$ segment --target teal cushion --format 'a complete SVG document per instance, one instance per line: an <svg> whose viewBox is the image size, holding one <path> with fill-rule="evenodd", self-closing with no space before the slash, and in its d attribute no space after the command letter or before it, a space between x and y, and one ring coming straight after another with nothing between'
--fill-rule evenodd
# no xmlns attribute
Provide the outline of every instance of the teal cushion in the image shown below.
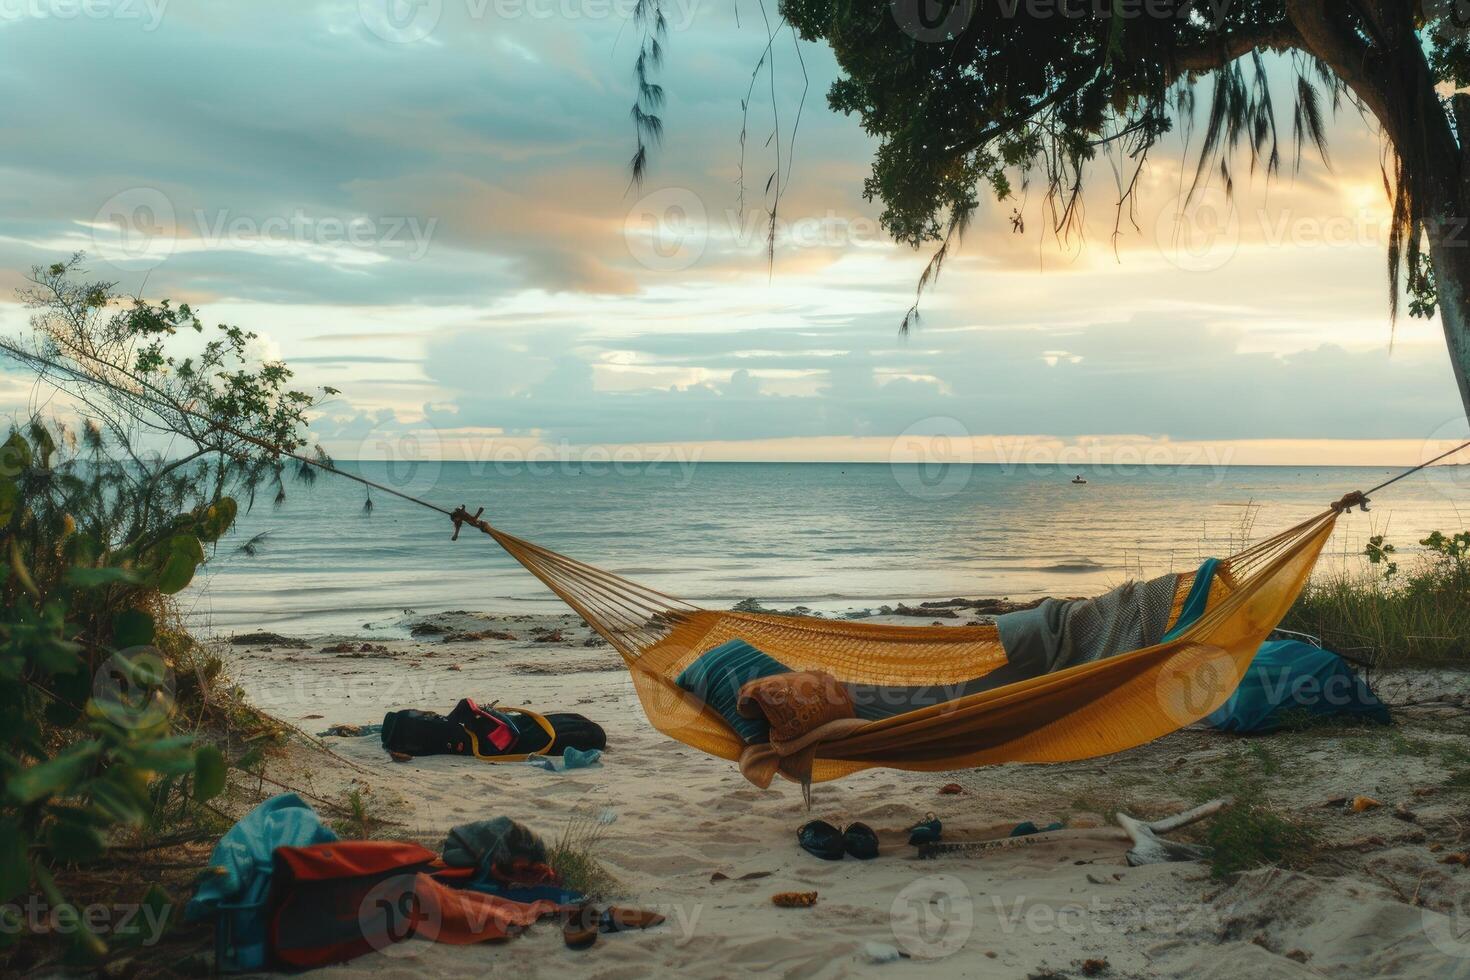
<svg viewBox="0 0 1470 980"><path fill-rule="evenodd" d="M676 684L696 697L720 714L747 744L769 741L769 725L764 719L745 719L736 710L739 689L751 680L791 671L789 668L742 640L734 639L707 651L687 667L676 679Z"/></svg>

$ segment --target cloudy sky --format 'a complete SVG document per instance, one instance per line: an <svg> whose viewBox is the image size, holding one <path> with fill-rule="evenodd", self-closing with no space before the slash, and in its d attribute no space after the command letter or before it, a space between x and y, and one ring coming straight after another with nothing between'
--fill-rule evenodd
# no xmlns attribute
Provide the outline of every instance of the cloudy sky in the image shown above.
<svg viewBox="0 0 1470 980"><path fill-rule="evenodd" d="M1350 110L1334 124L1331 170L1314 160L1271 184L1244 182L1233 210L1213 192L1181 219L1181 142L1160 149L1143 183L1137 219L1112 238L1118 177L1106 160L1094 171L1086 237L1053 241L1036 198L989 205L925 302L923 326L905 339L896 331L927 255L887 242L860 190L874 147L854 120L832 114L824 98L836 68L827 50L777 35L773 75L750 80L768 40L760 6L715 0L669 0L666 137L643 188L630 188L632 65L641 32L627 17L629 0L258 0L242 5L155 0L0 0L0 326L23 330L27 314L12 298L26 268L86 250L91 273L152 297L175 297L261 334L263 352L292 363L303 383L341 388L316 425L330 450L347 458L419 452L484 457L506 448L683 445L714 459L891 459L909 435L966 438L977 459L1046 447L1159 447L1246 462L1400 462L1465 429L1438 323L1388 319L1385 208L1376 135ZM764 257L764 213L778 145L782 197L774 263ZM0 376L4 410L23 411L38 397L23 374ZM1026 233L1011 231L1012 207L1024 209Z"/></svg>

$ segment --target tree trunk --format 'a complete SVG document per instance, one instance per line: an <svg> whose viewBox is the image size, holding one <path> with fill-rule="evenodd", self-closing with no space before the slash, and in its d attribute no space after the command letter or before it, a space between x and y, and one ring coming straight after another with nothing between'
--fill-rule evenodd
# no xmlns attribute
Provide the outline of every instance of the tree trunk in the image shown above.
<svg viewBox="0 0 1470 980"><path fill-rule="evenodd" d="M1470 240L1464 227L1448 228L1442 225L1430 235L1430 256L1436 281L1438 308L1455 376L1466 413L1470 419Z"/></svg>
<svg viewBox="0 0 1470 980"><path fill-rule="evenodd" d="M1326 63L1374 115L1410 174L1414 209L1422 219L1429 239L1429 256L1434 272L1439 312L1465 414L1470 418L1470 97L1455 94L1449 101L1455 125L1445 108L1406 4L1373 0L1360 6L1376 34L1371 43L1345 19L1338 0L1285 0L1286 16L1301 36L1303 49Z"/></svg>

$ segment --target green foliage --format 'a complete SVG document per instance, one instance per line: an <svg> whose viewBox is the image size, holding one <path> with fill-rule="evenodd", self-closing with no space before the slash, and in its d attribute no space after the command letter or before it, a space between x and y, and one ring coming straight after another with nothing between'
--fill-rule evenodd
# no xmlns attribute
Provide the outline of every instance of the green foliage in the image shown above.
<svg viewBox="0 0 1470 980"><path fill-rule="evenodd" d="M34 271L25 298L35 311L33 342L0 340L0 349L36 369L43 378L72 395L87 420L79 431L37 419L14 428L0 447L0 901L34 893L54 912L72 908L57 882L104 858L118 837L187 819L225 789L230 762L222 748L188 730L212 712L234 712L264 735L272 730L241 710L232 696L208 690L220 671L218 661L201 660L188 635L160 627L170 613L168 597L187 587L239 515L236 494L251 500L261 483L273 482L282 497L284 460L276 447L298 451L305 443L306 412L317 398L291 388L285 365L252 357L254 335L224 324L208 335L190 306L118 297L109 283L76 281L80 257ZM83 921L68 933L72 957L94 963L108 948ZM174 717L179 692L202 704L192 719ZM145 901L166 905L169 897L155 889ZM165 444L175 454L167 459L146 448ZM114 949L142 938L113 935ZM175 353L192 336L195 349Z"/></svg>
<svg viewBox="0 0 1470 980"><path fill-rule="evenodd" d="M1209 776L1190 790L1200 802L1230 796L1233 804L1205 822L1201 840L1211 848L1211 872L1216 877L1224 877L1237 872L1268 865L1300 868L1308 864L1317 846L1317 829L1272 804L1267 798L1267 784L1278 780L1282 765L1266 744L1249 741L1233 744L1225 755L1214 761Z"/></svg>
<svg viewBox="0 0 1470 980"><path fill-rule="evenodd" d="M291 387L293 373L283 362L256 357L258 335L226 323L207 329L194 308L164 299L156 303L116 293L114 282L87 280L80 252L65 263L33 268L21 298L33 312L30 342L0 338L0 351L34 368L43 379L74 396L91 421L78 436L89 465L102 468L83 498L80 484L72 488L101 524L100 545L127 538L152 551L150 559L173 592L189 583L183 573L192 558L188 541L166 541L159 521L178 520L178 530L211 544L234 522L234 502L227 512L174 517L234 497L252 505L260 488L272 486L277 504L284 499L287 458L280 451L307 451L307 414L335 389L314 394ZM151 450L154 445L169 445L174 452L168 459ZM56 442L45 445L45 454L57 452ZM19 451L0 446L0 456ZM0 490L0 514L7 504Z"/></svg>
<svg viewBox="0 0 1470 980"><path fill-rule="evenodd" d="M1304 865L1315 849L1316 838L1308 827L1255 798L1237 799L1237 802L1210 820L1205 832L1205 842L1212 848L1211 870L1214 877L1223 877L1237 872L1268 865L1292 867Z"/></svg>
<svg viewBox="0 0 1470 980"><path fill-rule="evenodd" d="M1437 665L1463 665L1470 661L1470 532L1446 533L1435 531L1419 542L1422 550L1412 563L1405 563L1397 547L1380 534L1371 538L1364 550L1369 572L1358 574L1350 572L1317 576L1310 582L1282 625L1320 637L1329 648L1383 665L1414 662Z"/></svg>
<svg viewBox="0 0 1470 980"><path fill-rule="evenodd" d="M1210 99L1195 180L1218 174L1230 189L1235 149L1246 152L1252 172L1278 173L1283 157L1272 89L1262 51L1284 49L1293 31L1272 29L1286 20L1279 2L1232 3L1220 9L1170 2L1116 12L1113 4L1048 5L1043 11L1019 4L942 0L933 4L848 3L843 0L785 0L780 9L804 38L828 42L844 72L827 95L832 109L856 116L879 144L864 195L885 205L880 221L897 241L916 246L943 239L937 262L977 209L981 186L1006 201L1018 182L1025 191L1039 178L1053 232L1063 236L1081 228L1081 195L1089 164L1110 151L1119 170L1119 224L1131 217L1134 187L1150 153L1179 124L1192 130L1198 82L1210 78ZM1309 143L1325 154L1322 89L1336 102L1347 88L1320 63L1304 58L1295 62L1293 140L1298 156ZM1259 37L1259 44L1242 48L1224 43L1225 37Z"/></svg>
<svg viewBox="0 0 1470 980"><path fill-rule="evenodd" d="M1423 245L1451 202L1434 199L1458 178L1460 159L1446 93L1470 81L1470 16L1463 1L1362 4L1336 0L1201 2L1197 0L1101 0L1031 4L1017 0L780 0L781 24L765 21L768 33L788 25L804 39L828 43L842 71L827 93L831 109L856 116L878 145L864 195L883 204L881 222L895 240L917 247L941 241L919 281L919 293L937 276L953 242L964 234L986 188L999 200L1037 190L1052 231L1061 239L1083 228L1082 193L1093 163L1105 157L1117 188L1116 233L1127 223L1139 226L1135 193L1150 154L1174 129L1182 129L1187 153L1198 151L1186 200L1211 180L1232 195L1243 155L1250 174L1279 175L1286 149L1294 150L1297 167L1309 145L1327 162L1326 111L1348 103L1366 116L1375 112L1395 154L1384 169L1392 207L1390 244L1390 302L1396 314L1402 277L1416 316L1433 316L1438 290ZM663 89L650 79L662 59L663 0L639 0L637 12L646 34L635 63L637 149L630 167L636 184L648 166L648 146L662 135ZM772 108L772 137L776 148L775 193L769 205L773 226L783 183L780 120ZM751 77L767 72L776 87L773 34ZM1291 131L1279 122L1278 103L1291 108ZM1020 212L1012 212L1011 225L1024 232ZM917 302L903 321L905 329L917 315ZM1269 65L1273 52L1287 58Z"/></svg>
<svg viewBox="0 0 1470 980"><path fill-rule="evenodd" d="M1382 573L1385 581L1391 581L1398 571L1399 566L1391 557L1396 554L1396 546L1386 542L1384 535L1373 535L1364 549L1365 556L1370 564L1377 566L1382 566Z"/></svg>
<svg viewBox="0 0 1470 980"><path fill-rule="evenodd" d="M115 828L141 826L151 808L150 784L159 777L191 778L196 798L207 799L222 790L223 760L218 750L170 733L167 666L151 647L157 634L153 616L145 611L169 575L180 575L181 552L203 559L198 540L158 561L136 547L100 545L94 528L79 523L64 507L75 500L74 491L97 480L76 473L45 426L33 421L25 434L14 432L6 444L11 465L0 478L14 504L0 530L11 563L0 591L0 772L4 786L0 799L0 901L11 901L34 885L54 909L66 904L54 882L55 869L98 860ZM83 926L71 935L77 951L87 956L101 955L104 943ZM181 526L199 526L199 515L189 514Z"/></svg>

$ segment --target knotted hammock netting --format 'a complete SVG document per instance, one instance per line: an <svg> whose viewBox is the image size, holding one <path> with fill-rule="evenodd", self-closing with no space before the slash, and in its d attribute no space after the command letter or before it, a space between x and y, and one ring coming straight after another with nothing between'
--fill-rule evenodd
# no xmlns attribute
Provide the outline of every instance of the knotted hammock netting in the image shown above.
<svg viewBox="0 0 1470 980"><path fill-rule="evenodd" d="M1009 762L1062 762L1104 755L1146 743L1207 716L1233 693L1256 651L1282 619L1305 584L1339 516L1340 505L1221 561L1211 581L1207 609L1196 621L1164 642L862 724L820 744L802 779L820 783L874 766L935 772ZM727 640L742 639L796 671L823 671L845 684L962 687L1008 663L996 625L910 627L702 608L506 533L461 511L455 517L489 535L578 614L622 655L648 719L660 732L707 753L736 761L748 747L720 715L674 683L694 659ZM1177 621L1195 576L1179 574L1170 622Z"/></svg>

